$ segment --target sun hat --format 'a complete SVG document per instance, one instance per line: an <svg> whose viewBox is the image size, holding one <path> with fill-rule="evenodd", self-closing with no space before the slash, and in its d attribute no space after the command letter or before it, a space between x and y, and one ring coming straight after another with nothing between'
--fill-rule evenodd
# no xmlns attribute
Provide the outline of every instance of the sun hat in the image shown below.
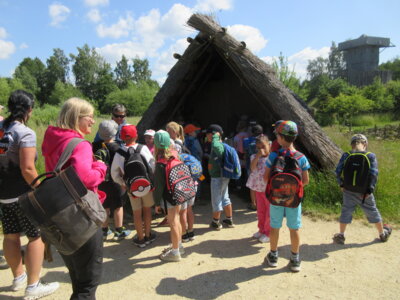
<svg viewBox="0 0 400 300"><path fill-rule="evenodd" d="M121 130L121 139L124 140L128 138L133 138L137 137L137 130L135 125L126 124L128 125L124 125Z"/></svg>
<svg viewBox="0 0 400 300"><path fill-rule="evenodd" d="M154 143L157 148L162 149L168 149L171 143L171 141L170 136L168 132L163 130L160 130L156 132L154 136Z"/></svg>
<svg viewBox="0 0 400 300"><path fill-rule="evenodd" d="M221 126L217 124L210 124L212 125L208 125L210 126L208 127L206 132L209 133L213 133L213 134L217 132L221 134L223 134L223 130Z"/></svg>
<svg viewBox="0 0 400 300"><path fill-rule="evenodd" d="M154 137L155 133L155 131L151 129L149 129L145 131L144 136L150 136Z"/></svg>
<svg viewBox="0 0 400 300"><path fill-rule="evenodd" d="M368 140L366 136L362 134L356 134L351 137L351 144L355 143L356 142L361 142L368 143Z"/></svg>
<svg viewBox="0 0 400 300"><path fill-rule="evenodd" d="M298 132L297 124L295 122L288 120L280 123L276 129L276 132L279 134L287 136L297 136Z"/></svg>
<svg viewBox="0 0 400 300"><path fill-rule="evenodd" d="M115 138L116 135L118 130L118 125L115 121L111 120L104 120L99 124L98 133L99 137L104 141L106 141Z"/></svg>
<svg viewBox="0 0 400 300"><path fill-rule="evenodd" d="M189 134L195 131L200 130L201 130L201 128L196 126L192 124L189 124L184 127L184 132L185 134Z"/></svg>

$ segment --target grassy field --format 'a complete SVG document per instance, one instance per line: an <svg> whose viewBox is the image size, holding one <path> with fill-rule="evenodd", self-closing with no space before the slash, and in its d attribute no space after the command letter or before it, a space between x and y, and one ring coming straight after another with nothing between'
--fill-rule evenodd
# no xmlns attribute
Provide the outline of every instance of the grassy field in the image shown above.
<svg viewBox="0 0 400 300"><path fill-rule="evenodd" d="M378 207L385 221L391 223L400 224L400 207L397 203L400 198L400 191L397 186L400 181L400 174L399 170L400 162L399 140L380 140L369 137L369 151L376 153L378 159L379 173L378 185L375 194ZM334 175L333 171L327 172L318 172L312 171L310 183L306 188L306 198L303 206L305 213L320 218L337 218L340 213L342 196ZM34 114L28 125L37 133L38 155L37 167L39 173L44 172L44 164L40 146L43 140L43 136L48 124L53 124L55 121L54 114L39 110ZM334 126L332 127L325 127L324 130L331 138L342 150L346 151L350 149L349 142L352 133L347 132L347 128ZM111 117L105 116L96 116L96 122L90 135L86 137L89 141L93 140L100 122ZM141 117L129 117L126 121L130 124L137 124ZM381 117L377 121L380 126L387 124L389 121ZM363 131L368 126L362 125L352 129ZM359 209L356 213L356 217L363 217L363 213ZM399 124L399 122L389 122L392 124ZM369 117L363 116L369 121Z"/></svg>

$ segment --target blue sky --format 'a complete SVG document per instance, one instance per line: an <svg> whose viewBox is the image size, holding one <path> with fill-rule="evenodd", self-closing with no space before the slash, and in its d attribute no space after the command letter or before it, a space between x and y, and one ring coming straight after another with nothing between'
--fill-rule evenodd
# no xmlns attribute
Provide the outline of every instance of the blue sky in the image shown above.
<svg viewBox="0 0 400 300"><path fill-rule="evenodd" d="M154 78L161 82L165 80L169 70L176 61L172 57L173 52L182 53L187 46L186 37L197 34L184 23L193 12L211 13L216 16L220 24L228 28L228 32L240 40L244 40L255 54L269 62L281 52L287 57L297 73L304 78L308 61L319 56L327 57L332 40L337 43L364 35L388 37L396 47L384 49L379 60L383 62L400 55L400 19L398 15L400 8L400 0L337 0L333 1L319 0L287 0L283 1L259 0L197 0L183 1L159 0L65 0L56 1L40 0L0 0L0 76L11 76L15 68L25 57L39 57L44 63L52 53L52 48L62 48L66 54L77 53L76 48L86 44L96 48L113 66L123 53L129 57L149 58Z"/></svg>

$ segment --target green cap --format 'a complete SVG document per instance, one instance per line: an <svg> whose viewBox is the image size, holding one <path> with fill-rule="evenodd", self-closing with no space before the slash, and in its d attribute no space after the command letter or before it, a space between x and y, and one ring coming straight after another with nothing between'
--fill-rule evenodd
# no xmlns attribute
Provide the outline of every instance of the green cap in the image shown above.
<svg viewBox="0 0 400 300"><path fill-rule="evenodd" d="M169 133L163 130L160 130L156 132L154 136L154 143L157 148L161 149L165 149L169 148L170 144L171 144L170 137Z"/></svg>

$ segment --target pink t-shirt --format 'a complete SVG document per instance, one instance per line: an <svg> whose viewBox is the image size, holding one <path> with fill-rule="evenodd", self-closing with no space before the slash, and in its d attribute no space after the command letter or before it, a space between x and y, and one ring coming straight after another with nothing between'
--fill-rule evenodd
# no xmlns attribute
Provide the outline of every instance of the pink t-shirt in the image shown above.
<svg viewBox="0 0 400 300"><path fill-rule="evenodd" d="M257 163L257 167L256 170L252 171L251 172L247 181L246 186L250 189L259 192L265 192L266 187L267 183L263 179L266 167L265 163L268 157L269 156L264 156L266 157L260 157ZM256 154L251 155L251 162L255 158Z"/></svg>

